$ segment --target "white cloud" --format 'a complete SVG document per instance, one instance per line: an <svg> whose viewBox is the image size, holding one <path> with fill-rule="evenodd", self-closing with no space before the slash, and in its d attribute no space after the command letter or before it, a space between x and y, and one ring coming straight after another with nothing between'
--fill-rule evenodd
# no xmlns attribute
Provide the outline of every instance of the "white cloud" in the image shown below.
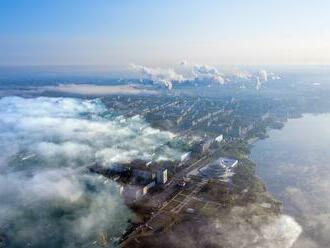
<svg viewBox="0 0 330 248"><path fill-rule="evenodd" d="M86 144L82 144L68 141L58 144L50 142L41 142L30 148L32 152L33 151L47 159L54 159L59 156L70 159L89 159L93 157L93 148Z"/></svg>
<svg viewBox="0 0 330 248"><path fill-rule="evenodd" d="M264 82L267 82L271 80L273 81L282 79L279 76L272 72L268 72L265 70L260 70L255 77L256 77L256 89L259 90L262 86Z"/></svg>
<svg viewBox="0 0 330 248"><path fill-rule="evenodd" d="M290 216L281 214L279 215L254 214L259 211L256 210L257 206L253 204L247 204L246 206L242 207L235 206L227 216L219 219L215 218L215 222L209 225L210 231L210 236L206 235L207 238L212 238L215 243L219 243L226 247L250 247L271 248L275 248L279 247L284 248L291 248L302 232L302 227Z"/></svg>
<svg viewBox="0 0 330 248"><path fill-rule="evenodd" d="M40 87L39 90L48 91L76 94L83 95L97 96L104 95L113 95L124 94L128 95L147 94L155 94L158 92L154 91L140 88L132 86L133 85L108 85L104 86L104 85L81 84L80 84L61 84L57 86L48 86Z"/></svg>
<svg viewBox="0 0 330 248"><path fill-rule="evenodd" d="M223 247L234 248L238 247L247 248L292 248L302 233L302 228L292 217L285 215L273 215L257 208L261 207L254 204L247 204L244 206L235 206L229 211L224 214L220 212L212 212L213 218L208 220L190 221L175 226L173 231L164 237L164 240L156 240L160 243L164 243L171 247ZM162 239L161 235L158 239Z"/></svg>
<svg viewBox="0 0 330 248"><path fill-rule="evenodd" d="M259 77L258 75L256 78L256 89L259 90L262 86L262 82Z"/></svg>
<svg viewBox="0 0 330 248"><path fill-rule="evenodd" d="M270 72L269 73L265 70L261 70L255 73L243 70L237 68L233 68L229 70L221 71L216 67L204 64L198 64L190 63L186 60L179 62L179 67L176 67L176 70L172 68L167 69L155 68L132 64L132 68L141 74L143 78L147 78L157 84L163 85L169 89L172 89L174 82L179 83L184 81L212 83L222 85L237 82L246 82L254 84L256 81L256 88L260 89L263 83L272 80L278 80L281 78L274 73Z"/></svg>
<svg viewBox="0 0 330 248"><path fill-rule="evenodd" d="M170 148L166 144L176 138L174 134L154 129L146 122L138 116L126 119L107 109L99 99L85 100L69 98L48 98L44 97L29 99L14 97L5 97L0 99L0 147L2 151L0 155L0 167L2 171L0 176L0 227L9 226L11 227L0 231L8 236L12 244L18 246L25 246L29 243L33 246L43 246L50 243L60 246L79 246L78 241L87 243L102 231L109 231L109 237L113 238L121 235L127 225L127 221L131 214L120 197L117 184L95 175L87 174L84 168L95 160L110 166L115 162L130 161L134 159L179 159L181 154L180 149ZM158 149L163 146L167 149Z"/></svg>
<svg viewBox="0 0 330 248"><path fill-rule="evenodd" d="M266 82L272 80L277 80L281 79L281 77L272 72L268 72L263 69L256 73L236 68L233 68L222 71L212 66L208 65L202 65L190 63L186 61L181 61L180 65L185 68L187 75L183 75L190 80L197 80L199 79L211 82L215 82L220 84L224 84L233 82L238 81L254 82L254 80L257 80L257 88L260 88L263 82ZM187 72L188 68L188 74Z"/></svg>
<svg viewBox="0 0 330 248"><path fill-rule="evenodd" d="M302 227L291 217L286 215L282 215L275 219L270 223L261 227L261 236L263 239L264 245L261 247L279 247L288 248L292 247L295 242L298 238L302 232Z"/></svg>
<svg viewBox="0 0 330 248"><path fill-rule="evenodd" d="M268 74L266 70L260 70L258 74L259 79L262 81L263 81L267 82L268 80Z"/></svg>
<svg viewBox="0 0 330 248"><path fill-rule="evenodd" d="M235 78L248 81L249 79L250 81L253 76L252 73L249 72L245 70L242 70L237 68L233 68L227 73L226 74L228 75Z"/></svg>
<svg viewBox="0 0 330 248"><path fill-rule="evenodd" d="M174 69L169 69L153 68L139 65L131 64L132 68L141 74L148 79L153 81L155 84L159 84L164 86L169 89L172 89L172 82L174 81L181 82L185 80L185 78L181 75L175 72Z"/></svg>
<svg viewBox="0 0 330 248"><path fill-rule="evenodd" d="M206 65L193 65L192 70L193 75L195 76L195 80L205 80L221 84L224 84L226 80L224 77L224 75L218 71L215 67L213 67Z"/></svg>
<svg viewBox="0 0 330 248"><path fill-rule="evenodd" d="M226 83L222 73L221 73L214 67L206 65L191 64L186 61L183 61L179 64L187 69L182 74L177 72L171 68L167 69L155 68L132 64L132 68L142 74L142 76L148 79L153 81L154 83L163 85L169 89L172 89L172 82L181 82L187 80L193 81L196 80L205 80L211 82L222 84Z"/></svg>

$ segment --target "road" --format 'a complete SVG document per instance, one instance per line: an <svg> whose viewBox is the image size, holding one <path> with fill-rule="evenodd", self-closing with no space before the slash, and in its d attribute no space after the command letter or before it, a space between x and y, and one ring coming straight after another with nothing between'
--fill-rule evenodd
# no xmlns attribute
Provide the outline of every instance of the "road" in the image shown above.
<svg viewBox="0 0 330 248"><path fill-rule="evenodd" d="M152 206L159 207L163 206L163 203L167 201L173 193L173 192L177 191L177 187L176 182L180 179L187 176L187 174L191 171L202 167L206 165L203 162L211 155L206 155L204 156L187 167L186 167L180 171L175 174L166 185L164 190L162 192L152 196L149 200Z"/></svg>
<svg viewBox="0 0 330 248"><path fill-rule="evenodd" d="M141 236L148 235L146 231L144 234L141 234L141 230L147 228L151 231L153 230L153 222L159 218L164 214L164 210L178 195L182 195L183 190L179 190L173 197L173 192L177 191L176 181L181 178L187 176L188 173L193 170L205 166L205 160L213 154L207 154L187 167L186 167L177 173L171 179L167 184L166 188L160 193L154 195L148 200L152 205L159 208L158 210L144 225L137 228L128 236L126 240L121 243L121 247L126 245L124 244L129 240L136 239ZM198 193L202 187L206 182L205 180L195 184L192 190L188 195L184 195L184 199L174 208L170 210L170 212L176 214L180 212L189 202L194 195Z"/></svg>
<svg viewBox="0 0 330 248"><path fill-rule="evenodd" d="M130 240L134 240L138 242L137 238L144 236L149 234L145 229L149 229L149 231L153 232L154 222L158 223L157 219L164 215L164 213L169 212L165 209L171 202L176 201L176 196L184 196L184 199L175 207L170 210L171 214L178 214L195 196L205 184L207 181L194 182L193 188L189 194L185 195L183 194L183 190L178 191L176 182L183 177L187 177L188 173L193 170L198 169L206 165L206 160L215 153L211 151L210 153L205 155L190 165L184 168L173 176L166 185L164 190L161 192L153 195L149 195L149 204L154 207L158 207L158 211L152 215L152 216L144 225L137 228L121 243L121 247L125 246L125 244ZM206 207L208 203L212 202L205 202ZM177 194L173 195L174 191ZM221 204L215 203L216 204L220 205ZM141 232L142 230L146 231Z"/></svg>

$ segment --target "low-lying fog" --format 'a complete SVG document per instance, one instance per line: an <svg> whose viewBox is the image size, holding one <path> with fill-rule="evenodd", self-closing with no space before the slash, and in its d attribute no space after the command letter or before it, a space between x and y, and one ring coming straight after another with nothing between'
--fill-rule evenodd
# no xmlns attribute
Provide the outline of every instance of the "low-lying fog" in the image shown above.
<svg viewBox="0 0 330 248"><path fill-rule="evenodd" d="M105 233L109 240L113 241L121 235L127 226L127 222L132 214L124 204L119 194L119 186L115 183L100 176L88 173L84 168L92 162L97 161L106 165L117 162L128 162L134 159L157 160L171 160L178 159L182 153L181 149L166 145L176 137L171 133L157 130L152 128L144 120L137 116L127 119L116 115L113 111L107 110L99 99L85 100L69 98L47 98L43 97L27 99L16 97L5 97L0 100L0 231L1 239L15 247L36 246L58 247L89 246L95 241L100 233Z"/></svg>

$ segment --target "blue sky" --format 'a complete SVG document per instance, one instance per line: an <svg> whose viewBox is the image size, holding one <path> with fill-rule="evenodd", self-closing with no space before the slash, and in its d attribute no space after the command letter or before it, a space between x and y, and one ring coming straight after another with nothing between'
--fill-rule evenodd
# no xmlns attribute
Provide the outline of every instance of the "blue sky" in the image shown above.
<svg viewBox="0 0 330 248"><path fill-rule="evenodd" d="M198 63L223 64L330 64L330 0L279 0L275 1L257 0L165 0L130 0L124 1L96 0L0 0L0 65L125 65L133 62L151 65L160 65L177 63L184 59Z"/></svg>

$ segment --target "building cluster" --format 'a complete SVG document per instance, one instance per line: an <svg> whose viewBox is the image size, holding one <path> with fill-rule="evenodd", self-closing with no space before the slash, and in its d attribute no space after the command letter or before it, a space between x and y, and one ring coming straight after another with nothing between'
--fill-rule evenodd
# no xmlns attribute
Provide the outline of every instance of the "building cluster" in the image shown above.
<svg viewBox="0 0 330 248"><path fill-rule="evenodd" d="M198 177L206 179L219 179L223 181L227 181L231 180L231 177L235 174L235 170L239 162L237 159L229 158L225 157L221 157L216 160L200 168L196 169L192 171L187 175L191 176Z"/></svg>
<svg viewBox="0 0 330 248"><path fill-rule="evenodd" d="M220 135L214 138L215 137L209 137L204 139L199 142L195 143L192 148L192 152L196 154L203 154L201 155L208 153L211 147L216 144L220 144L223 140L223 136L221 133Z"/></svg>
<svg viewBox="0 0 330 248"><path fill-rule="evenodd" d="M229 181L231 177L235 174L234 171L239 161L235 159L223 157L220 157L220 158L213 162L199 169L199 173L201 177L209 179L220 179L224 181Z"/></svg>
<svg viewBox="0 0 330 248"><path fill-rule="evenodd" d="M113 109L122 115L128 117L139 115L146 119L151 125L156 127L185 135L191 133L199 134L205 132L211 135L218 133L222 133L226 138L233 139L240 139L249 136L255 136L262 133L267 124L273 124L276 120L275 116L287 116L287 111L277 111L277 113L269 113L269 104L273 104L274 100L235 98L231 96L225 96L221 98L204 98L182 95L166 95L154 97L148 96L138 95L136 96L131 96L111 97L104 99L106 104L109 109Z"/></svg>
<svg viewBox="0 0 330 248"><path fill-rule="evenodd" d="M168 169L156 164L150 164L143 161L136 161L129 164L118 164L112 165L109 169L111 173L116 175L126 177L128 174L130 178L129 183L122 185L120 191L121 193L127 201L133 201L137 200L148 193L151 189L157 185L161 185L165 184L168 180Z"/></svg>

